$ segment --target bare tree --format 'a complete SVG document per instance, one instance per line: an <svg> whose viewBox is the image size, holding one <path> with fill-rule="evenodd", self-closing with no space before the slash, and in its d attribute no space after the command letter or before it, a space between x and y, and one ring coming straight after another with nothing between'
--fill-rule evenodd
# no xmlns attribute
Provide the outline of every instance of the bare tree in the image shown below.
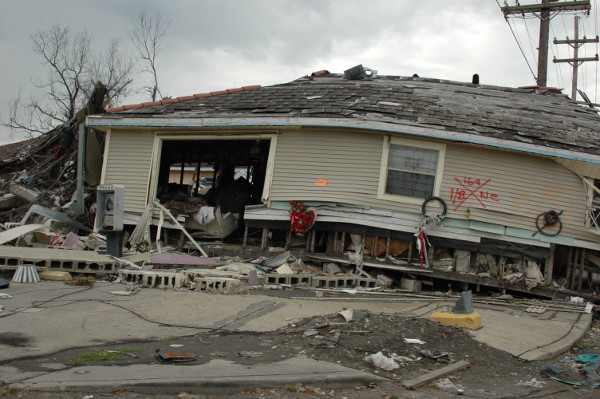
<svg viewBox="0 0 600 399"><path fill-rule="evenodd" d="M26 101L23 98L21 91L9 106L9 120L2 123L13 131L23 131L31 137L46 132L58 124L72 119L79 108L83 106L97 81L103 81L109 92L108 100L115 100L125 95L131 82L133 61L119 51L119 40L113 39L105 53L95 57L92 51L92 35L85 30L74 34L70 28L57 24L46 30L42 30L32 35L33 51L41 57L42 62L48 69L47 77L35 79L33 85L37 92Z"/></svg>
<svg viewBox="0 0 600 399"><path fill-rule="evenodd" d="M119 103L121 99L126 98L131 89L131 85L133 81L132 76L135 65L134 61L127 54L120 52L120 39L113 38L104 54L100 54L93 59L90 66L89 75L90 84L85 86L85 99L89 98L94 88L94 84L99 81L103 83L108 90L105 102L105 106L113 106Z"/></svg>
<svg viewBox="0 0 600 399"><path fill-rule="evenodd" d="M163 22L159 12L155 13L154 16L147 16L146 11L141 11L133 22L133 27L129 33L130 38L138 51L139 55L142 60L142 70L151 74L153 80L152 84L144 87L144 89L150 96L152 101L156 101L157 95L161 97L158 81L157 66L157 57L161 50L160 44L166 35L168 27L168 23Z"/></svg>

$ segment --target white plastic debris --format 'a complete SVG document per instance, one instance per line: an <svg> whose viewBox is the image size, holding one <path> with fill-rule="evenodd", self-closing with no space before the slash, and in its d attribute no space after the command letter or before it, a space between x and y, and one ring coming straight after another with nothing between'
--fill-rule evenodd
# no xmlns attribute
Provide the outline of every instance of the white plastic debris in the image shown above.
<svg viewBox="0 0 600 399"><path fill-rule="evenodd" d="M392 371L396 369L400 368L399 364L391 358L387 357L381 351L374 354L368 356L364 358L365 361L377 367L387 371Z"/></svg>
<svg viewBox="0 0 600 399"><path fill-rule="evenodd" d="M425 342L419 339L404 338L404 342L406 343L413 344L425 344Z"/></svg>
<svg viewBox="0 0 600 399"><path fill-rule="evenodd" d="M457 392L455 393L460 394L464 393L464 387L460 385L455 384L448 379L449 378L445 378L440 380L439 380L434 384L436 388L446 391L451 392Z"/></svg>
<svg viewBox="0 0 600 399"><path fill-rule="evenodd" d="M544 381L538 380L535 378L530 379L532 380L526 381L519 381L516 385L538 388L544 388L546 384L546 382Z"/></svg>

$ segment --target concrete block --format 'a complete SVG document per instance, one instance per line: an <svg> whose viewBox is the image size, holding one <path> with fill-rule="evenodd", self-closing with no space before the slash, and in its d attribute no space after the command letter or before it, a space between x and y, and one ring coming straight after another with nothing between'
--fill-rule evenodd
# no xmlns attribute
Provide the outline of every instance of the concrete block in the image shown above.
<svg viewBox="0 0 600 399"><path fill-rule="evenodd" d="M357 280L355 277L347 276L320 276L312 278L312 286L320 288L350 288L356 286Z"/></svg>
<svg viewBox="0 0 600 399"><path fill-rule="evenodd" d="M20 247L0 246L0 270L15 270L18 265L29 264L39 267L44 267L52 271L57 271L96 274L107 274L116 272L116 261L108 255L102 255L92 251L64 250L58 250L50 248L38 248Z"/></svg>
<svg viewBox="0 0 600 399"><path fill-rule="evenodd" d="M356 278L356 287L363 288L373 288L377 287L381 285L378 279L370 278Z"/></svg>
<svg viewBox="0 0 600 399"><path fill-rule="evenodd" d="M119 276L125 281L130 283L139 284L143 287L150 288L159 288L163 289L170 288L180 288L183 284L184 278L180 273L173 271L155 271L127 270L122 269L118 271Z"/></svg>
<svg viewBox="0 0 600 399"><path fill-rule="evenodd" d="M200 278L194 281L195 290L200 291L214 293L238 293L242 284L240 280L236 279L226 278L204 277L206 278Z"/></svg>
<svg viewBox="0 0 600 399"><path fill-rule="evenodd" d="M469 314L460 314L452 313L436 312L431 315L431 319L444 324L466 328L472 330L477 330L482 327L482 323L481 316L478 312L474 312Z"/></svg>
<svg viewBox="0 0 600 399"><path fill-rule="evenodd" d="M274 273L267 273L264 275L265 279L265 283L268 284L274 284L278 285L285 284L291 284L291 279L292 275L286 275Z"/></svg>
<svg viewBox="0 0 600 399"><path fill-rule="evenodd" d="M35 202L38 198L40 194L38 191L30 189L19 184L14 183L9 186L9 191L16 196L28 202Z"/></svg>
<svg viewBox="0 0 600 399"><path fill-rule="evenodd" d="M422 282L419 280L403 278L401 280L401 284L400 288L403 289L417 292L421 291L422 287Z"/></svg>
<svg viewBox="0 0 600 399"><path fill-rule="evenodd" d="M291 285L300 285L311 286L312 284L312 276L310 275L305 275L298 274L290 276L289 275L289 280Z"/></svg>

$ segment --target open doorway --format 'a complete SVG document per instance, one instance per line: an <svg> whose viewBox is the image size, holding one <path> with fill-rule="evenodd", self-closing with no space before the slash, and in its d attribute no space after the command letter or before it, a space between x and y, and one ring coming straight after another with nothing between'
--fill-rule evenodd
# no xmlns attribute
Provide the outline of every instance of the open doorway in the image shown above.
<svg viewBox="0 0 600 399"><path fill-rule="evenodd" d="M226 238L235 230L243 231L243 214L245 206L260 204L265 184L271 139L228 139L163 139L162 144L156 195L160 202L177 215L184 216L186 229L195 230L200 237Z"/></svg>

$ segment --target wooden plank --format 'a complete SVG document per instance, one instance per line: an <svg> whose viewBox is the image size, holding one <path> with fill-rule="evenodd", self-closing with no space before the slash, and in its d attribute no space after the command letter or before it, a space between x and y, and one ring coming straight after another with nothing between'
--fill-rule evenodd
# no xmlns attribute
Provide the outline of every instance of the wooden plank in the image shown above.
<svg viewBox="0 0 600 399"><path fill-rule="evenodd" d="M435 379L448 374L464 369L470 366L469 362L462 360L459 361L442 368L428 373L416 378L402 382L401 386L407 389L413 389L423 385Z"/></svg>

